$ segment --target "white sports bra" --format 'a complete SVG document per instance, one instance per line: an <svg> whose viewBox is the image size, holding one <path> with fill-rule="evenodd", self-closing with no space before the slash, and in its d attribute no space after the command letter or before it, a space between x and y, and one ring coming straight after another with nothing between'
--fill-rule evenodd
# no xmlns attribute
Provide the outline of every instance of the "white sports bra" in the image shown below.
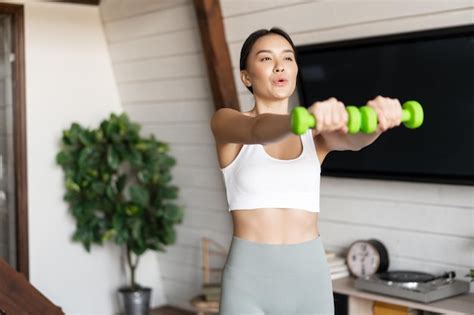
<svg viewBox="0 0 474 315"><path fill-rule="evenodd" d="M290 208L301 209L313 212L319 212L320 176L321 170L315 147L311 129L309 127L305 134L299 135L303 145L303 151L297 158L288 160L277 159L269 155L261 144L244 144L239 152L232 162L224 168L220 168L223 174L229 210L241 209L270 208Z"/></svg>

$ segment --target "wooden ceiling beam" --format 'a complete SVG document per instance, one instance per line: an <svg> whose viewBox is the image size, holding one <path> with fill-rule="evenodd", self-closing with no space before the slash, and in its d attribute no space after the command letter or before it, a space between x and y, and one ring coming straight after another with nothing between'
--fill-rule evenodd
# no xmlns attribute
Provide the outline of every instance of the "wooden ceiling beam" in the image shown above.
<svg viewBox="0 0 474 315"><path fill-rule="evenodd" d="M52 0L55 2L59 2L72 3L78 4L95 5L100 5L100 0Z"/></svg>
<svg viewBox="0 0 474 315"><path fill-rule="evenodd" d="M213 98L215 110L225 107L235 109L240 111L240 107L232 70L232 66L229 51L226 40L220 4L220 0L194 0L194 4L200 31L202 46L204 51Z"/></svg>

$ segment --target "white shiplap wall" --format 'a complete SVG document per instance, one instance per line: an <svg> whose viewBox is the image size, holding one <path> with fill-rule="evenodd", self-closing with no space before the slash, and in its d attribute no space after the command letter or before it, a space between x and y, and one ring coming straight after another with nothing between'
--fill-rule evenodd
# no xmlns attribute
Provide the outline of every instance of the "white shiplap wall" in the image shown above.
<svg viewBox="0 0 474 315"><path fill-rule="evenodd" d="M177 159L173 181L180 189L179 202L186 206L184 222L176 227L178 234L176 245L167 247L167 253L158 253L159 261L167 303L190 309L189 299L201 290L201 237L207 236L220 241L226 248L231 240L232 224L225 197L225 188L218 166L212 134L209 128L209 120L214 110L194 7L191 0L167 1L142 0L138 2L122 0L102 0L101 12L114 70L124 109L132 118L143 125L142 133L154 133L157 138L170 143L170 153ZM321 191L321 209L319 225L326 249L342 251L355 239L377 238L385 243L390 253L391 269L411 269L434 272L454 269L460 278L474 263L474 187L371 180L363 180L323 177ZM296 45L348 39L473 23L473 1L347 1L343 0L323 1L247 1L221 0L225 29L242 110L248 111L253 105L252 96L240 82L238 64L241 45L247 36L256 29L279 26L289 32ZM290 102L294 106L297 100L296 91Z"/></svg>
<svg viewBox="0 0 474 315"><path fill-rule="evenodd" d="M189 0L157 1L150 0L132 1L108 0L101 2L101 13L115 75L124 110L134 120L142 124L142 135L153 133L158 140L170 142L170 154L176 158L177 163L173 170L173 183L180 188L178 202L186 207L183 224L177 226L177 244L166 247L167 253L157 253L159 263L155 266L160 269L167 303L190 309L189 300L201 291L201 237L206 236L228 243L231 236L231 219L226 210L224 188L218 170L212 134L209 128L209 120L214 110L211 91L193 2ZM147 270L140 265L138 281L147 275Z"/></svg>

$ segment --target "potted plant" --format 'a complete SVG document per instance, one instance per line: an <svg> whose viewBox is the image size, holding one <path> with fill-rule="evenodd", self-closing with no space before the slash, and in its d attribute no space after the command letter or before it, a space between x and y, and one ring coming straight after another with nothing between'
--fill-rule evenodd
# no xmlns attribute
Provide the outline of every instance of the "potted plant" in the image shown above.
<svg viewBox="0 0 474 315"><path fill-rule="evenodd" d="M137 283L135 276L140 257L147 249L165 252L164 246L174 244L176 239L174 224L182 223L184 207L173 202L178 196L178 187L171 185L171 168L177 162L173 157L167 154L169 147L167 143L157 141L153 135L145 139L139 135L140 125L131 122L126 114L117 115L112 113L108 119L102 121L97 129L87 129L74 122L68 130L63 130L61 150L56 154L56 163L62 166L65 174L65 193L64 198L69 204L69 210L76 220L76 229L72 237L73 241L81 242L88 253L92 244L102 245L106 241L111 240L125 251L131 278L129 284L118 289L124 304L126 314L148 314L151 291L150 287L144 287Z"/></svg>
<svg viewBox="0 0 474 315"><path fill-rule="evenodd" d="M474 269L470 269L470 272L465 275L466 277L470 277L470 292L474 292Z"/></svg>

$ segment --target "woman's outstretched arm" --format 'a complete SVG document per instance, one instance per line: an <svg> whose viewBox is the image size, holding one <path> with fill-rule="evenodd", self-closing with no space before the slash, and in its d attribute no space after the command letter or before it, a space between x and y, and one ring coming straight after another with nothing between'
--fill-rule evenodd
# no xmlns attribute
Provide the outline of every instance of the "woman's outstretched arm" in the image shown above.
<svg viewBox="0 0 474 315"><path fill-rule="evenodd" d="M222 143L266 144L278 141L292 134L291 127L291 119L289 114L282 114L264 113L260 114L255 117L245 115L238 111L230 108L222 108L215 112L210 121L211 130L217 142Z"/></svg>
<svg viewBox="0 0 474 315"><path fill-rule="evenodd" d="M378 129L376 132L369 134L361 134L363 133L351 134L343 133L339 131L324 133L319 134L325 145L329 151L343 151L345 150L358 151L374 142L382 133L382 131Z"/></svg>

